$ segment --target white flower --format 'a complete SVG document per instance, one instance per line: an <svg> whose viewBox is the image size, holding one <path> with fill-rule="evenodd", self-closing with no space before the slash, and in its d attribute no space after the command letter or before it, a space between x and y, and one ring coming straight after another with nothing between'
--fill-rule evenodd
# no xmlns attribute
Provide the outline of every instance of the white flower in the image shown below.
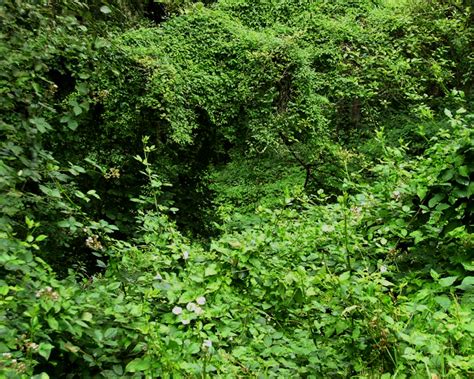
<svg viewBox="0 0 474 379"><path fill-rule="evenodd" d="M198 315L202 315L204 312L202 308L198 306L196 306L196 308L194 310L195 314Z"/></svg>
<svg viewBox="0 0 474 379"><path fill-rule="evenodd" d="M380 267L380 272L383 273L387 272L387 267L383 265Z"/></svg>
<svg viewBox="0 0 474 379"><path fill-rule="evenodd" d="M182 312L182 308L178 306L176 306L172 309L172 313L176 315L180 315Z"/></svg>
<svg viewBox="0 0 474 379"><path fill-rule="evenodd" d="M190 322L190 320L188 319L182 319L181 321L183 325L188 325Z"/></svg>
<svg viewBox="0 0 474 379"><path fill-rule="evenodd" d="M202 346L204 349L208 349L212 347L212 341L208 339L206 340L204 340L202 344Z"/></svg>
<svg viewBox="0 0 474 379"><path fill-rule="evenodd" d="M163 279L161 275L159 273L152 279L159 281Z"/></svg>
<svg viewBox="0 0 474 379"><path fill-rule="evenodd" d="M195 303L191 302L187 304L186 309L189 311L195 311L197 306Z"/></svg>
<svg viewBox="0 0 474 379"><path fill-rule="evenodd" d="M323 226L322 224L321 230L325 233L333 232L335 230L334 226L325 224Z"/></svg>
<svg viewBox="0 0 474 379"><path fill-rule="evenodd" d="M202 305L204 305L206 302L206 300L204 296L201 296L196 299L197 304Z"/></svg>
<svg viewBox="0 0 474 379"><path fill-rule="evenodd" d="M187 251L184 251L182 256L184 260L187 260L189 257L189 251L185 250Z"/></svg>
<svg viewBox="0 0 474 379"><path fill-rule="evenodd" d="M357 216L357 217L361 215L362 209L361 207L354 207L352 208L351 209L352 213L356 216Z"/></svg>

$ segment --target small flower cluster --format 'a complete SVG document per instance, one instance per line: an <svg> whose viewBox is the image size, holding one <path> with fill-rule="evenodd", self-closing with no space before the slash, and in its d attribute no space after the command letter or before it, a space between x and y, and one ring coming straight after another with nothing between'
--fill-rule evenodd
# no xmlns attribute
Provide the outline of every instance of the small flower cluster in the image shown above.
<svg viewBox="0 0 474 379"><path fill-rule="evenodd" d="M54 83L51 83L48 88L47 93L49 96L53 96L57 91L58 90L58 86Z"/></svg>
<svg viewBox="0 0 474 379"><path fill-rule="evenodd" d="M108 90L102 90L97 93L97 98L102 99L104 99L108 97L110 93L109 92Z"/></svg>
<svg viewBox="0 0 474 379"><path fill-rule="evenodd" d="M19 361L16 359L12 359L12 354L10 353L3 353L2 356L5 359L11 360L10 363L10 368L18 372L19 373L23 373L27 371L27 367L25 363L21 362L17 362Z"/></svg>
<svg viewBox="0 0 474 379"><path fill-rule="evenodd" d="M111 167L113 168L109 168L109 170L104 174L104 178L107 179L118 178L116 179L120 178L120 170L116 167Z"/></svg>
<svg viewBox="0 0 474 379"><path fill-rule="evenodd" d="M192 302L189 302L186 306L186 310L190 312L192 312L198 316L203 315L204 311L201 306L205 304L206 300L204 296L201 296L196 299L196 303ZM183 314L183 308L178 306L176 306L172 309L172 313L176 315L177 316L179 316ZM187 325L192 321L188 318L182 318L181 321L183 325Z"/></svg>
<svg viewBox="0 0 474 379"><path fill-rule="evenodd" d="M36 298L46 297L50 299L55 301L59 299L59 294L50 287L49 286L44 289L42 289L38 290L35 294Z"/></svg>
<svg viewBox="0 0 474 379"><path fill-rule="evenodd" d="M355 206L357 207L352 207L351 210L352 214L356 217L360 217L362 213L362 207Z"/></svg>
<svg viewBox="0 0 474 379"><path fill-rule="evenodd" d="M400 191L396 190L397 191L392 192L391 196L395 201L399 201L401 199L401 195Z"/></svg>
<svg viewBox="0 0 474 379"><path fill-rule="evenodd" d="M99 237L96 235L92 235L94 236L90 236L86 239L85 244L88 247L93 250L102 250L104 249L103 246L99 240Z"/></svg>
<svg viewBox="0 0 474 379"><path fill-rule="evenodd" d="M39 345L33 342L26 342L25 345L26 349L30 351L37 351L39 349Z"/></svg>

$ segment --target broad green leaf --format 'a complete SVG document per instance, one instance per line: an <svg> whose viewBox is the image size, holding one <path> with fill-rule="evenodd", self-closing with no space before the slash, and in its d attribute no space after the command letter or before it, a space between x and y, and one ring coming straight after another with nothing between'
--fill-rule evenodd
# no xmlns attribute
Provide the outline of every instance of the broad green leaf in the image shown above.
<svg viewBox="0 0 474 379"><path fill-rule="evenodd" d="M100 11L105 14L107 14L111 13L111 9L108 6L104 5L100 7Z"/></svg>
<svg viewBox="0 0 474 379"><path fill-rule="evenodd" d="M52 128L50 124L42 117L37 117L30 119L30 122L37 127L37 128L40 133L44 133L49 130L52 130Z"/></svg>
<svg viewBox="0 0 474 379"><path fill-rule="evenodd" d="M48 360L51 352L54 346L48 343L40 343L39 345L38 352L39 354L47 360Z"/></svg>
<svg viewBox="0 0 474 379"><path fill-rule="evenodd" d="M151 357L147 356L142 358L137 358L128 363L125 370L127 372L141 372L150 369L151 365Z"/></svg>
<svg viewBox="0 0 474 379"><path fill-rule="evenodd" d="M471 263L465 262L462 263L462 264L465 270L470 271L474 271L474 261L469 262Z"/></svg>
<svg viewBox="0 0 474 379"><path fill-rule="evenodd" d="M445 310L449 308L451 304L451 301L448 296L443 295L441 296L436 296L434 299L441 307L445 309Z"/></svg>
<svg viewBox="0 0 474 379"><path fill-rule="evenodd" d="M217 266L216 264L211 264L207 266L205 270L205 276L209 276L216 275L218 273Z"/></svg>
<svg viewBox="0 0 474 379"><path fill-rule="evenodd" d="M438 204L439 202L445 198L445 194L443 193L439 193L435 195L429 200L428 205L431 209L432 208Z"/></svg>
<svg viewBox="0 0 474 379"><path fill-rule="evenodd" d="M65 349L73 353L76 353L81 350L80 349L79 347L74 345L69 342L67 342L63 344L64 349Z"/></svg>
<svg viewBox="0 0 474 379"><path fill-rule="evenodd" d="M447 277L444 278L440 279L439 280L439 284L443 287L448 287L452 286L454 282L455 282L458 277L456 276L451 276Z"/></svg>
<svg viewBox="0 0 474 379"><path fill-rule="evenodd" d="M46 319L50 327L54 330L58 330L59 328L59 324L57 320L51 316L50 316Z"/></svg>
<svg viewBox="0 0 474 379"><path fill-rule="evenodd" d="M76 130L78 126L78 122L76 120L70 119L69 119L67 123L67 127L71 130L74 131Z"/></svg>
<svg viewBox="0 0 474 379"><path fill-rule="evenodd" d="M47 373L43 372L39 374L37 374L31 377L31 379L50 379L50 377Z"/></svg>
<svg viewBox="0 0 474 379"><path fill-rule="evenodd" d="M469 276L464 278L460 285L459 285L455 287L466 291L473 290L474 288L474 276Z"/></svg>

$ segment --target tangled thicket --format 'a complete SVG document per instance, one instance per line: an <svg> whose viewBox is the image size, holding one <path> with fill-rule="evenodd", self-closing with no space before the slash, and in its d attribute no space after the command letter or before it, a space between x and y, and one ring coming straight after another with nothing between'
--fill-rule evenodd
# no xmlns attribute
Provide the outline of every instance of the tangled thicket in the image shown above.
<svg viewBox="0 0 474 379"><path fill-rule="evenodd" d="M474 376L474 280L473 241L474 147L472 96L474 68L473 12L468 1L388 0L321 1L299 0L138 1L60 0L51 1L7 0L0 5L0 135L0 374L8 378L89 377L259 377L462 378Z"/></svg>

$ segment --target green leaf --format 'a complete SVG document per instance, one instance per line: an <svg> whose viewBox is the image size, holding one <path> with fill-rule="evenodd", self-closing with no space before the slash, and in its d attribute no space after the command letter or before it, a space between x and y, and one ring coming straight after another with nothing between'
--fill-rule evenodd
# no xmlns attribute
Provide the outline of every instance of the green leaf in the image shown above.
<svg viewBox="0 0 474 379"><path fill-rule="evenodd" d="M121 365L114 365L113 364L112 369L116 375L122 376L123 374L123 369Z"/></svg>
<svg viewBox="0 0 474 379"><path fill-rule="evenodd" d="M60 192L58 189L54 188L50 188L43 185L39 185L40 190L45 194L48 196L54 197L56 198L60 198L62 197Z"/></svg>
<svg viewBox="0 0 474 379"><path fill-rule="evenodd" d="M0 295L4 296L8 294L9 290L9 286L5 283L3 282L0 286Z"/></svg>
<svg viewBox="0 0 474 379"><path fill-rule="evenodd" d="M351 277L351 273L348 271L347 271L343 273L339 276L339 280L342 282L345 282L346 281Z"/></svg>
<svg viewBox="0 0 474 379"><path fill-rule="evenodd" d="M81 114L83 110L82 109L79 105L75 105L73 108L73 111L76 116L77 116Z"/></svg>
<svg viewBox="0 0 474 379"><path fill-rule="evenodd" d="M38 352L39 354L47 360L48 360L51 352L54 346L48 343L40 343L39 345Z"/></svg>
<svg viewBox="0 0 474 379"><path fill-rule="evenodd" d="M470 176L470 171L468 167L468 166L463 165L465 166L459 166L458 171L459 175L469 178Z"/></svg>
<svg viewBox="0 0 474 379"><path fill-rule="evenodd" d="M465 291L472 290L474 289L474 276L469 276L464 278L460 285L459 285L455 288L458 288Z"/></svg>
<svg viewBox="0 0 474 379"><path fill-rule="evenodd" d="M104 338L107 340L109 340L113 338L117 335L118 331L118 329L116 328L109 328L105 331L104 336Z"/></svg>
<svg viewBox="0 0 474 379"><path fill-rule="evenodd" d="M67 342L63 344L64 349L65 349L73 353L76 353L81 350L80 349L79 347L72 344L68 342Z"/></svg>
<svg viewBox="0 0 474 379"><path fill-rule="evenodd" d="M43 372L39 374L37 374L31 377L31 379L48 379L50 378L48 374Z"/></svg>
<svg viewBox="0 0 474 379"><path fill-rule="evenodd" d="M36 242L40 242L48 238L47 237L46 235L38 235L35 239Z"/></svg>
<svg viewBox="0 0 474 379"><path fill-rule="evenodd" d="M100 7L100 11L105 14L107 14L111 13L111 9L108 6L104 5Z"/></svg>
<svg viewBox="0 0 474 379"><path fill-rule="evenodd" d="M439 280L439 284L443 287L450 287L455 282L458 277L456 276L448 276L450 277L446 277Z"/></svg>
<svg viewBox="0 0 474 379"><path fill-rule="evenodd" d="M421 187L417 187L416 191L417 195L421 201L422 200L425 198L427 192L427 188L423 187L419 186Z"/></svg>
<svg viewBox="0 0 474 379"><path fill-rule="evenodd" d="M447 296L443 295L441 296L437 296L434 298L435 302L439 304L445 310L449 308L451 304L451 301Z"/></svg>
<svg viewBox="0 0 474 379"><path fill-rule="evenodd" d="M417 244L425 239L424 235L423 234L420 230L416 230L412 232L411 231L410 236L414 237L415 240L414 243Z"/></svg>
<svg viewBox="0 0 474 379"><path fill-rule="evenodd" d="M472 263L464 262L462 264L465 270L470 271L474 271L474 261L470 262Z"/></svg>
<svg viewBox="0 0 474 379"><path fill-rule="evenodd" d="M54 330L58 330L59 328L59 324L57 320L51 316L46 319L50 327Z"/></svg>
<svg viewBox="0 0 474 379"><path fill-rule="evenodd" d="M49 130L53 130L52 129L51 125L43 118L41 117L36 117L29 120L32 124L36 126L36 127L40 133L44 133Z"/></svg>
<svg viewBox="0 0 474 379"><path fill-rule="evenodd" d="M429 200L428 205L431 209L432 208L438 204L443 198L444 200L445 194L443 193L439 193L435 195Z"/></svg>
<svg viewBox="0 0 474 379"><path fill-rule="evenodd" d="M70 119L67 122L67 127L73 131L75 131L76 130L78 126L78 122L76 120Z"/></svg>
<svg viewBox="0 0 474 379"><path fill-rule="evenodd" d="M151 358L147 356L148 357L141 358L137 358L128 363L125 370L127 372L139 372L147 370L151 367Z"/></svg>
<svg viewBox="0 0 474 379"><path fill-rule="evenodd" d="M217 269L217 265L215 264L210 264L210 265L206 267L205 272L205 276L209 276L216 275L218 273Z"/></svg>

